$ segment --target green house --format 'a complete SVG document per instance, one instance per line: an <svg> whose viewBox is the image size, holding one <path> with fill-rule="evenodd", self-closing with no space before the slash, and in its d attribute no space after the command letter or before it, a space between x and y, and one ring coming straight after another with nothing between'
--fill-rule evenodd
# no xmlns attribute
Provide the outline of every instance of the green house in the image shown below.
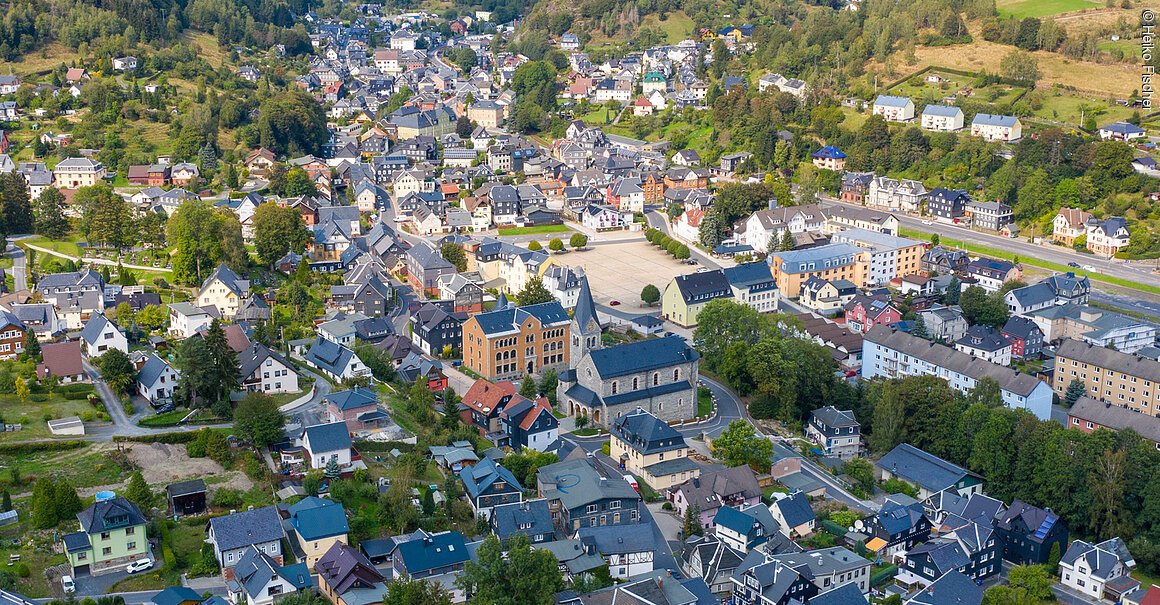
<svg viewBox="0 0 1160 605"><path fill-rule="evenodd" d="M149 557L149 547L146 532L146 519L137 506L123 497L114 497L100 500L76 515L81 525L81 531L65 535L63 539L70 564L74 575L85 572L95 575L119 569L138 559Z"/></svg>

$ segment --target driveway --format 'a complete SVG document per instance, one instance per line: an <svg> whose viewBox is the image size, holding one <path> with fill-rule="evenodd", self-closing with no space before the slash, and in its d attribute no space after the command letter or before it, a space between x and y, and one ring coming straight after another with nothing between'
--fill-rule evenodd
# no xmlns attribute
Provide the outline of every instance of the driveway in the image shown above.
<svg viewBox="0 0 1160 605"><path fill-rule="evenodd" d="M27 285L26 254L23 249L11 243L7 244L7 252L13 259L13 266L11 270L14 281L14 291L27 290Z"/></svg>
<svg viewBox="0 0 1160 605"><path fill-rule="evenodd" d="M654 502L646 505L660 533L668 544L669 551L675 558L679 558L682 538L681 533L683 522L675 512L662 510L663 502Z"/></svg>

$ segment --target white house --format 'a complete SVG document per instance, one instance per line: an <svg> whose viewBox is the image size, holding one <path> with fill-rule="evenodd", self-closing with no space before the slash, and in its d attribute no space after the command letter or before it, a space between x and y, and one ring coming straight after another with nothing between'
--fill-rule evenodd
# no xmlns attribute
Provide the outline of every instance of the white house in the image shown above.
<svg viewBox="0 0 1160 605"><path fill-rule="evenodd" d="M915 105L909 98L885 95L879 95L874 101L872 110L874 115L881 115L888 121L906 122L914 119L915 115Z"/></svg>
<svg viewBox="0 0 1160 605"><path fill-rule="evenodd" d="M206 309L187 302L170 304L169 322L170 320L169 333L174 336L181 339L192 337L200 330L207 327L212 323L214 316Z"/></svg>
<svg viewBox="0 0 1160 605"><path fill-rule="evenodd" d="M238 591L229 593L230 601L236 605L271 605L275 600L311 587L313 583L309 570L304 563L282 566L269 555L252 546L243 552L233 570L235 582L230 586L236 586Z"/></svg>
<svg viewBox="0 0 1160 605"><path fill-rule="evenodd" d="M1128 141L1134 139L1146 137L1146 131L1139 126L1124 122L1115 122L1099 128L1099 135L1102 140L1113 140Z"/></svg>
<svg viewBox="0 0 1160 605"><path fill-rule="evenodd" d="M1105 598L1105 587L1108 582L1129 574L1135 563L1124 541L1117 537L1095 544L1079 540L1074 540L1061 559L1059 565L1060 584L1097 600Z"/></svg>
<svg viewBox="0 0 1160 605"><path fill-rule="evenodd" d="M266 394L293 393L299 391L298 376L292 364L283 357L262 344L255 343L238 355L242 389L246 391L268 393Z"/></svg>
<svg viewBox="0 0 1160 605"><path fill-rule="evenodd" d="M138 65L138 58L131 56L126 56L124 57L114 58L112 62L113 68L116 71L131 71L137 69Z"/></svg>
<svg viewBox="0 0 1160 605"><path fill-rule="evenodd" d="M129 349L127 339L118 326L101 314L95 314L87 323L81 333L81 339L82 347L86 355L90 357L96 357L111 349L116 349L127 354Z"/></svg>
<svg viewBox="0 0 1160 605"><path fill-rule="evenodd" d="M685 240L694 242L699 241L699 234L701 223L705 214L704 210L696 208L686 209L674 222L673 227L674 233L679 237Z"/></svg>
<svg viewBox="0 0 1160 605"><path fill-rule="evenodd" d="M332 459L337 461L340 468L350 467L352 460L352 441L345 421L310 426L303 429L302 445L308 455L311 468L324 469Z"/></svg>
<svg viewBox="0 0 1160 605"><path fill-rule="evenodd" d="M964 114L960 108L952 106L929 104L923 109L921 120L921 127L928 130L952 132L960 130L964 127Z"/></svg>
<svg viewBox="0 0 1160 605"><path fill-rule="evenodd" d="M156 407L172 401L175 386L179 378L179 373L165 361L155 354L151 353L145 359L144 363L137 369L137 393Z"/></svg>
<svg viewBox="0 0 1160 605"><path fill-rule="evenodd" d="M632 223L632 212L619 212L611 206L603 205L589 204L581 214L581 223L586 227L600 231L605 230L623 229Z"/></svg>
<svg viewBox="0 0 1160 605"><path fill-rule="evenodd" d="M322 371L337 381L369 375L371 371L351 349L318 336L309 347L304 356L304 360L312 366Z"/></svg>
<svg viewBox="0 0 1160 605"><path fill-rule="evenodd" d="M971 126L971 135L983 138L988 141L997 141L1010 142L1020 139L1022 135L1022 125L1017 117L980 113L975 116Z"/></svg>

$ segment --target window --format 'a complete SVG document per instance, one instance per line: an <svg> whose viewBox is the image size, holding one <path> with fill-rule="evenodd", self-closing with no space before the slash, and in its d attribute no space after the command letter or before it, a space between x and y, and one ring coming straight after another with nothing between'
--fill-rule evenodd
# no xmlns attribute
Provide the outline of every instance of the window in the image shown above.
<svg viewBox="0 0 1160 605"><path fill-rule="evenodd" d="M106 540L110 539L110 532L102 532L101 536L101 540Z"/></svg>
<svg viewBox="0 0 1160 605"><path fill-rule="evenodd" d="M135 541L131 541L126 544L126 548L131 551L135 549L136 547L136 543Z"/></svg>
<svg viewBox="0 0 1160 605"><path fill-rule="evenodd" d="M111 547L104 547L102 550L102 555L106 556L111 555L112 549Z"/></svg>
<svg viewBox="0 0 1160 605"><path fill-rule="evenodd" d="M126 528L125 533L128 537L135 534L135 527L130 527Z"/></svg>

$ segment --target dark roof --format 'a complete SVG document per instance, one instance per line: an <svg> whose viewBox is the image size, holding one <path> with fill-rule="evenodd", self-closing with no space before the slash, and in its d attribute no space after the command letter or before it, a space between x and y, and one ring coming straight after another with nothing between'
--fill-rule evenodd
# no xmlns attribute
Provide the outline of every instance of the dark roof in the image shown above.
<svg viewBox="0 0 1160 605"><path fill-rule="evenodd" d="M1001 334L992 327L978 324L969 327L964 337L957 341L955 345L962 345L969 348L992 352L998 351L1011 346L1011 343Z"/></svg>
<svg viewBox="0 0 1160 605"><path fill-rule="evenodd" d="M305 563L298 563L283 567L267 554L252 546L243 552L234 568L235 579L241 584L250 597L257 598L265 596L264 591L271 579L280 576L297 589L302 589L312 586L312 581L310 573Z"/></svg>
<svg viewBox="0 0 1160 605"><path fill-rule="evenodd" d="M414 539L399 545L398 549L408 573L413 574L423 571L446 567L466 562L470 558L463 535L456 531L450 531L430 535L426 537Z"/></svg>
<svg viewBox="0 0 1160 605"><path fill-rule="evenodd" d="M377 394L373 391L365 387L357 386L354 388L329 394L325 397L325 401L341 410L347 410L376 405L379 400Z"/></svg>
<svg viewBox="0 0 1160 605"><path fill-rule="evenodd" d="M865 605L867 602L866 597L861 591L857 583L848 583L836 588L819 594L809 600L810 605Z"/></svg>
<svg viewBox="0 0 1160 605"><path fill-rule="evenodd" d="M285 535L280 516L274 506L269 506L235 513L210 519L209 524L219 551L226 551L283 539Z"/></svg>
<svg viewBox="0 0 1160 605"><path fill-rule="evenodd" d="M189 587L181 586L171 586L155 594L149 601L155 605L177 605L188 602L202 602L204 599L201 595Z"/></svg>
<svg viewBox="0 0 1160 605"><path fill-rule="evenodd" d="M148 522L135 504L123 497L116 497L111 499L98 501L76 515L84 531L89 534L100 533L111 529L142 525Z"/></svg>
<svg viewBox="0 0 1160 605"><path fill-rule="evenodd" d="M523 322L529 317L535 317L544 325L571 321L567 312L557 300L543 303L521 307L515 307L509 306L505 308L475 315L474 317L486 335L499 334L511 331L518 332Z"/></svg>
<svg viewBox="0 0 1160 605"><path fill-rule="evenodd" d="M636 410L618 418L614 422L612 429L613 435L641 454L648 455L671 450L685 448L686 444L683 436L669 425L643 409L637 408Z"/></svg>
<svg viewBox="0 0 1160 605"><path fill-rule="evenodd" d="M592 297L587 277L585 276L580 277L580 290L574 312L573 318L577 325L584 329L587 327L590 322L595 322L596 326L600 324Z"/></svg>
<svg viewBox="0 0 1160 605"><path fill-rule="evenodd" d="M789 496L776 501L772 504L777 507L788 525L787 529L791 529L814 520L816 517L811 507L807 496L800 491L796 491Z"/></svg>
<svg viewBox="0 0 1160 605"><path fill-rule="evenodd" d="M290 525L306 542L334 536L345 535L350 531L343 506L336 501L314 497L308 497L288 507Z"/></svg>
<svg viewBox="0 0 1160 605"><path fill-rule="evenodd" d="M493 507L491 514L491 523L493 531L500 540L506 540L520 533L530 535L543 534L550 537L554 535L554 528L547 500L543 499L519 502Z"/></svg>
<svg viewBox="0 0 1160 605"><path fill-rule="evenodd" d="M166 488L167 493L170 498L177 497L206 492L206 484L201 478L192 480L169 484Z"/></svg>
<svg viewBox="0 0 1160 605"><path fill-rule="evenodd" d="M599 375L604 379L688 363L699 359L699 354L682 339L673 337L649 339L591 351L589 355Z"/></svg>
<svg viewBox="0 0 1160 605"><path fill-rule="evenodd" d="M1011 316L1002 329L1002 334L1006 336L1022 339L1026 339L1038 332L1042 335L1042 331L1034 321L1026 317L1020 316Z"/></svg>
<svg viewBox="0 0 1160 605"><path fill-rule="evenodd" d="M732 291L728 280L722 270L716 270L676 276L674 282L686 304L692 304L704 302L717 298L732 296Z"/></svg>
<svg viewBox="0 0 1160 605"><path fill-rule="evenodd" d="M312 453L329 452L352 448L352 441L345 422L336 422L305 427L302 438L309 443Z"/></svg>
<svg viewBox="0 0 1160 605"><path fill-rule="evenodd" d="M1082 420L1089 421L1104 427L1115 430L1130 429L1145 438L1160 444L1160 418L1132 410L1128 408L1099 401L1082 395L1068 411L1068 415Z"/></svg>
<svg viewBox="0 0 1160 605"><path fill-rule="evenodd" d="M315 564L315 569L322 580L332 589L335 594L342 595L353 589L368 588L382 583L384 579L382 575L362 553L346 544L336 541L327 552L322 555Z"/></svg>
<svg viewBox="0 0 1160 605"><path fill-rule="evenodd" d="M933 492L942 491L968 476L978 477L969 471L906 443L897 446L878 461L877 465L890 473Z"/></svg>
<svg viewBox="0 0 1160 605"><path fill-rule="evenodd" d="M65 547L68 552L73 552L87 550L91 547L91 543L86 533L82 531L72 533L63 535L62 537Z"/></svg>
<svg viewBox="0 0 1160 605"><path fill-rule="evenodd" d="M464 484L465 490L470 498L476 498L493 485L500 481L506 482L508 487L507 491L522 492L522 487L511 471L500 465L490 458L487 458L475 465L464 468L460 473L460 477Z"/></svg>
<svg viewBox="0 0 1160 605"><path fill-rule="evenodd" d="M947 573L912 597L906 605L980 605L983 599L983 590L972 580L961 572L954 570ZM816 601L811 600L811 604Z"/></svg>

